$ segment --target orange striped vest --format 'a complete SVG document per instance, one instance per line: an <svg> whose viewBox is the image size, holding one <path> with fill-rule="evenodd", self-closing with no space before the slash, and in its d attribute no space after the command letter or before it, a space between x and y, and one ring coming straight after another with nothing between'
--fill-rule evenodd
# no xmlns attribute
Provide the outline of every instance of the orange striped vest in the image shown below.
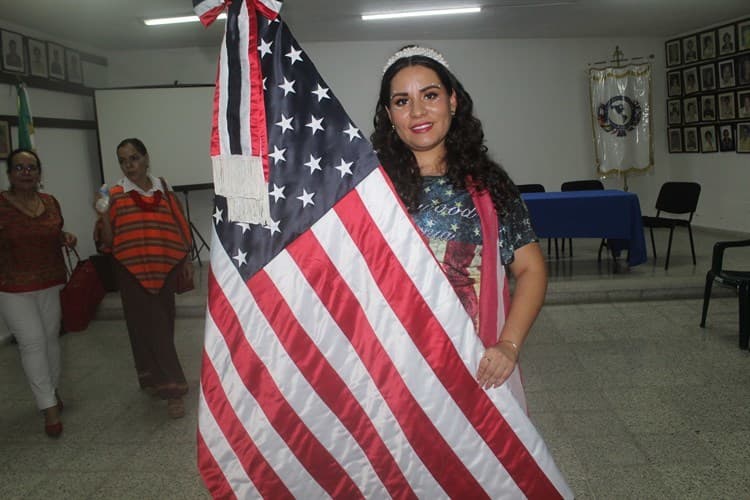
<svg viewBox="0 0 750 500"><path fill-rule="evenodd" d="M114 235L112 252L115 258L127 268L147 291L156 294L163 286L167 275L179 261L185 258L191 245L189 228L179 205L174 198L174 192L167 192L153 211L140 208L129 194L124 192L123 187L118 185L113 187L110 192L110 216Z"/></svg>

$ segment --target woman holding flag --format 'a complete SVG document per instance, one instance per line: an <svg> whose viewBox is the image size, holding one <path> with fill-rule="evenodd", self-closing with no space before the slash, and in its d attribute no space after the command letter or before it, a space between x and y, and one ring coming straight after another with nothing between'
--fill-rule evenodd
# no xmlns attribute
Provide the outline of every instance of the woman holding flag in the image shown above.
<svg viewBox="0 0 750 500"><path fill-rule="evenodd" d="M525 206L516 187L502 167L488 157L481 124L473 114L473 100L449 69L444 57L435 50L417 46L406 46L390 58L385 66L374 121L375 129L371 138L380 160L395 185L396 190L425 236L462 303L472 319L486 349L476 374L477 382L484 388L498 387L507 380L520 404L526 407L517 364L524 341L543 303L547 281L545 264ZM504 268L508 267L516 282L513 302L509 306L509 293Z"/></svg>

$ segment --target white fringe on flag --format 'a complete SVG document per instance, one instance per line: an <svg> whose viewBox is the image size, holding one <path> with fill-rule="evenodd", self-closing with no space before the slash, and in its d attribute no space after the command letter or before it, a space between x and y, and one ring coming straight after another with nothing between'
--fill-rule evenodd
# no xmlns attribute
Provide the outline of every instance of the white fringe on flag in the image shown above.
<svg viewBox="0 0 750 500"><path fill-rule="evenodd" d="M253 224L268 224L270 220L270 205L268 191L268 185L264 178L263 167L261 157L236 155L229 156L212 156L213 177L216 195L224 196L227 200L227 220L234 222L241 222Z"/></svg>

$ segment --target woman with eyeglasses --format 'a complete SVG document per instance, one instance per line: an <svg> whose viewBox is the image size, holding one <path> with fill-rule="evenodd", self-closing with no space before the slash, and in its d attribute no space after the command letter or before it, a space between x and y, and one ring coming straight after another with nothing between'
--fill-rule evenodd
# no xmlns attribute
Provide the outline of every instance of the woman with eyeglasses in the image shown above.
<svg viewBox="0 0 750 500"><path fill-rule="evenodd" d="M60 374L60 354L59 335L61 316L59 293L66 280L66 271L61 246L74 247L77 240L74 234L63 231L63 218L59 204L53 196L38 191L41 185L41 163L36 153L25 149L16 149L10 153L7 162L8 190L0 193L0 314L18 344L23 368L37 405L44 415L46 435L57 438L63 431L60 416L63 405L58 393Z"/></svg>

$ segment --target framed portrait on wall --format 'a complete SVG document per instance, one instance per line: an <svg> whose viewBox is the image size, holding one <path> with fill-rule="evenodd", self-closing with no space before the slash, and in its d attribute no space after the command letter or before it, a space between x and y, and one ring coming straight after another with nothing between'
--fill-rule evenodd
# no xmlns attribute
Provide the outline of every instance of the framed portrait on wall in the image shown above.
<svg viewBox="0 0 750 500"><path fill-rule="evenodd" d="M718 94L718 108L719 106L718 114L720 120L732 120L736 118L735 96L735 92L726 92Z"/></svg>
<svg viewBox="0 0 750 500"><path fill-rule="evenodd" d="M700 65L700 87L702 91L710 91L715 90L716 86L716 82L715 65L712 63Z"/></svg>
<svg viewBox="0 0 750 500"><path fill-rule="evenodd" d="M76 51L68 49L65 49L66 72L68 81L74 83L82 83L82 78L80 54Z"/></svg>
<svg viewBox="0 0 750 500"><path fill-rule="evenodd" d="M65 80L65 68L64 49L61 45L47 42L48 52L48 73L50 78Z"/></svg>
<svg viewBox="0 0 750 500"><path fill-rule="evenodd" d="M26 64L25 64L23 36L20 34L5 30L0 30L0 48L2 55L2 66L5 71L21 73L25 73Z"/></svg>
<svg viewBox="0 0 750 500"><path fill-rule="evenodd" d="M679 128L668 128L668 151L671 153L679 153L683 152L682 141L682 130Z"/></svg>
<svg viewBox="0 0 750 500"><path fill-rule="evenodd" d="M719 88L728 88L736 86L735 73L735 65L733 59L726 59L728 60L718 61L718 84Z"/></svg>
<svg viewBox="0 0 750 500"><path fill-rule="evenodd" d="M698 61L698 48L697 35L692 35L682 39L682 47L683 63L689 63Z"/></svg>
<svg viewBox="0 0 750 500"><path fill-rule="evenodd" d="M699 34L700 46L700 59L703 60L711 59L716 57L716 32L713 30Z"/></svg>
<svg viewBox="0 0 750 500"><path fill-rule="evenodd" d="M735 34L735 27L734 24L722 27L717 29L718 47L718 55L724 55L731 54L736 51Z"/></svg>
<svg viewBox="0 0 750 500"><path fill-rule="evenodd" d="M715 121L717 117L716 109L715 96L712 94L708 95L700 95L700 111L701 121L706 122Z"/></svg>
<svg viewBox="0 0 750 500"><path fill-rule="evenodd" d="M698 101L697 97L691 97L683 99L683 117L684 123L694 123L698 122L700 117L698 107Z"/></svg>
<svg viewBox="0 0 750 500"><path fill-rule="evenodd" d="M736 65L735 78L736 76L736 82L738 86L750 85L750 53L746 54L743 54L735 57Z"/></svg>
<svg viewBox="0 0 750 500"><path fill-rule="evenodd" d="M681 48L680 39L670 40L665 43L666 55L666 66L671 67L680 65L682 61L681 58Z"/></svg>
<svg viewBox="0 0 750 500"><path fill-rule="evenodd" d="M0 120L0 159L6 160L8 156L12 150L10 127L9 122L4 120Z"/></svg>
<svg viewBox="0 0 750 500"><path fill-rule="evenodd" d="M733 125L721 125L719 128L719 151L723 152L730 151L735 151L735 133Z"/></svg>
<svg viewBox="0 0 750 500"><path fill-rule="evenodd" d="M679 125L682 123L682 119L681 104L680 99L669 99L668 102L668 125Z"/></svg>
<svg viewBox="0 0 750 500"><path fill-rule="evenodd" d="M47 52L45 42L35 39L29 38L27 39L29 63L29 74L33 76L44 77L44 78L48 77Z"/></svg>
<svg viewBox="0 0 750 500"><path fill-rule="evenodd" d="M699 91L699 86L698 71L697 67L693 66L694 67L687 68L683 70L683 93L686 95L695 93Z"/></svg>
<svg viewBox="0 0 750 500"><path fill-rule="evenodd" d="M745 91L738 91L737 94L737 118L750 118L750 89Z"/></svg>
<svg viewBox="0 0 750 500"><path fill-rule="evenodd" d="M682 88L681 73L678 69L674 71L667 71L668 91L668 97L678 97L682 95Z"/></svg>
<svg viewBox="0 0 750 500"><path fill-rule="evenodd" d="M748 19L737 23L737 42L738 50L742 51L745 50L750 50L750 19Z"/></svg>
<svg viewBox="0 0 750 500"><path fill-rule="evenodd" d="M701 152L706 153L718 152L718 148L716 134L716 127L713 125L709 125L707 126L701 126L699 130L701 139Z"/></svg>
<svg viewBox="0 0 750 500"><path fill-rule="evenodd" d="M696 127L687 127L683 129L684 134L683 147L683 152L698 152L699 150L698 132Z"/></svg>
<svg viewBox="0 0 750 500"><path fill-rule="evenodd" d="M743 122L737 124L736 129L736 142L737 146L736 151L739 153L750 153L750 122Z"/></svg>

